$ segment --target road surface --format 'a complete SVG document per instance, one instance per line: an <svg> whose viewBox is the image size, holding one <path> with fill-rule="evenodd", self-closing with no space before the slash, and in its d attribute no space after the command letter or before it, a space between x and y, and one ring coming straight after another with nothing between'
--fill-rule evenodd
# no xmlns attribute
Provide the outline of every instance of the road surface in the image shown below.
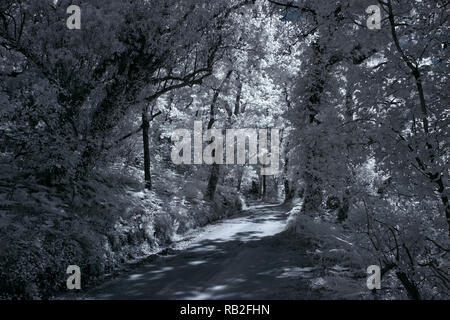
<svg viewBox="0 0 450 320"><path fill-rule="evenodd" d="M149 259L133 269L88 291L84 298L91 299L191 299L195 300L210 299L312 299L311 291L308 286L312 273L312 264L305 254L306 248L305 242L284 231L287 217L285 208L275 205L254 203L240 215L202 228L174 245L174 249L167 255Z"/></svg>

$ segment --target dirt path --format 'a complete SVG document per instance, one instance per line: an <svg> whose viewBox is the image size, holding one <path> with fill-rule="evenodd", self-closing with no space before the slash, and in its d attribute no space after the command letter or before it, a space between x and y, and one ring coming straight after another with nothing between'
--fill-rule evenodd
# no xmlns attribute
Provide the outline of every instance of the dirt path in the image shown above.
<svg viewBox="0 0 450 320"><path fill-rule="evenodd" d="M244 211L243 215L207 226L174 245L175 250L168 255L154 258L134 269L89 291L85 297L89 299L253 299L313 299L308 286L309 271L312 264L305 255L306 245L296 238L284 232L287 216L285 210L281 206L262 204L255 204Z"/></svg>

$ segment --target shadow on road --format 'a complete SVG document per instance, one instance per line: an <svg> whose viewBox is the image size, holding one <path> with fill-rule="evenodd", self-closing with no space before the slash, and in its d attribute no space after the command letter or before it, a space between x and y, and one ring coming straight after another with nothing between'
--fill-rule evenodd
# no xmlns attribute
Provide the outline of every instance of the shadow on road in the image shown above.
<svg viewBox="0 0 450 320"><path fill-rule="evenodd" d="M247 211L247 215L221 222L209 227L188 246L182 250L145 262L135 269L88 292L87 299L257 299L306 299L313 298L307 284L308 275L301 274L302 267L312 266L305 253L307 243L284 231L287 217L280 206L262 206L251 208Z"/></svg>

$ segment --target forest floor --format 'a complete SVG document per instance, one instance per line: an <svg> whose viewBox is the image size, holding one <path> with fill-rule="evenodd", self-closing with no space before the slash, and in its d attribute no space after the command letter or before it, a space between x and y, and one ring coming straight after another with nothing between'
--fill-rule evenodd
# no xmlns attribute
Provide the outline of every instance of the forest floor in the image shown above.
<svg viewBox="0 0 450 320"><path fill-rule="evenodd" d="M285 207L275 204L254 203L239 215L192 231L176 241L173 246L162 254L154 255L143 261L133 268L120 274L98 286L76 294L76 298L87 299L192 299L197 300L210 299L320 299L319 291L311 290L310 284L314 282L315 272L314 263L307 254L308 242L299 236L286 231L287 211Z"/></svg>

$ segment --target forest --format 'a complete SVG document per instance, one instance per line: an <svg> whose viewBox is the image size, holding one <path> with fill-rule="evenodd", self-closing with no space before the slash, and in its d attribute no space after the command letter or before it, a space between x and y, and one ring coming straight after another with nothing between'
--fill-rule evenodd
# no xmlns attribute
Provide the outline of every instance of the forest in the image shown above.
<svg viewBox="0 0 450 320"><path fill-rule="evenodd" d="M164 274L174 278L187 272L171 257L185 250L173 246L200 229L222 234L234 229L231 218L241 222L237 235L247 238L228 245L209 237L202 247L213 246L245 255L241 264L257 262L269 289L286 280L294 287L288 292L277 292L276 299L377 299L448 300L450 296L450 36L450 1L444 0L22 0L0 0L0 299L54 299L66 294L67 266L80 266L83 288L92 288L157 254ZM206 298L247 297L251 290L236 262L217 277L214 290L206 291L208 279L195 279L196 291L211 292ZM382 288L369 290L366 283L368 266L380 266ZM281 251L293 258L298 251L306 265L282 269ZM195 260L188 267L194 272L207 267ZM264 264L280 271L263 273ZM178 284L187 297L188 285ZM257 231L243 227L259 223ZM229 296L217 294L227 286ZM166 298L176 298L175 294L164 292ZM280 233L266 233L280 227ZM274 298L265 291L262 298ZM258 249L248 247L253 240ZM236 279L240 284L231 291Z"/></svg>

